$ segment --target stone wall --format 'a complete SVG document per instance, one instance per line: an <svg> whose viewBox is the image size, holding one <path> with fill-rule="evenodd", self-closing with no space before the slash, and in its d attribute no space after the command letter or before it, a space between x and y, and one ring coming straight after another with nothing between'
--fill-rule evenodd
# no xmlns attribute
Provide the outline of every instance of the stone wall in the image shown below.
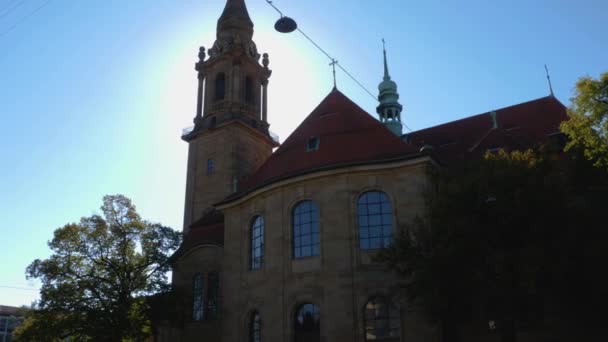
<svg viewBox="0 0 608 342"><path fill-rule="evenodd" d="M397 285L397 279L381 265L371 262L372 252L359 250L356 204L359 196L367 190L382 190L391 198L394 214L394 227L400 230L424 210L423 192L425 191L427 162L400 166L372 167L368 170L344 170L321 176L308 176L304 179L289 181L274 189L260 193L225 210L224 284L225 304L223 310L223 342L247 341L249 314L256 309L262 316L264 341L291 341L293 337L293 319L297 305L308 302L320 306L322 341L363 341L363 309L369 298L379 295L395 298L400 302L402 322L402 341L434 341L436 334L406 302ZM302 200L314 200L319 207L321 237L320 256L294 260L292 256L292 208ZM261 270L249 271L249 225L254 215L262 215L265 220L265 262Z"/></svg>

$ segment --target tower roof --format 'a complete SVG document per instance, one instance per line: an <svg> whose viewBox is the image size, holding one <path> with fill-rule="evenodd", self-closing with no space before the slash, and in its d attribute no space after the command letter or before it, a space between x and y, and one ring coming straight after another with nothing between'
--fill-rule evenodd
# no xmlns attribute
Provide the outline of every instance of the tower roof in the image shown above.
<svg viewBox="0 0 608 342"><path fill-rule="evenodd" d="M241 185L242 192L226 200L229 201L257 188L282 180L308 173L355 165L387 162L403 158L414 157L418 155L418 149L408 145L379 122L339 91L334 89L304 120L276 151L272 155L253 175ZM317 144L318 148L311 150L309 144L311 139L318 139Z"/></svg>
<svg viewBox="0 0 608 342"><path fill-rule="evenodd" d="M396 93L397 91L397 84L393 81L391 79L388 67L387 56L387 52L385 47L383 48L384 66L384 73L383 80L379 85L378 87L380 92L392 92ZM384 41L383 39L383 43L384 45Z"/></svg>
<svg viewBox="0 0 608 342"><path fill-rule="evenodd" d="M244 0L227 0L225 7L222 14L218 20L217 31L218 37L224 33L232 31L239 31L246 34L248 38L251 38L253 34L253 23L251 20Z"/></svg>

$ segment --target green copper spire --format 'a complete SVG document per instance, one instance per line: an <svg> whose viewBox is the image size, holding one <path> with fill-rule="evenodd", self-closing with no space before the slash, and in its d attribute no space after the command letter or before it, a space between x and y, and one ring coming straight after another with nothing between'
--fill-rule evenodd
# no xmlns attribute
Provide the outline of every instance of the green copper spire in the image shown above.
<svg viewBox="0 0 608 342"><path fill-rule="evenodd" d="M385 42L383 38L383 46L384 64L384 76L383 80L385 81L389 81L391 79L390 76L388 68L387 57Z"/></svg>
<svg viewBox="0 0 608 342"><path fill-rule="evenodd" d="M380 103L377 108L377 112L382 123L397 136L401 136L403 126L401 122L401 116L402 106L399 102L399 95L397 91L397 84L393 81L392 81L389 73L385 43L383 38L384 72L383 81L378 85L379 93L378 99Z"/></svg>

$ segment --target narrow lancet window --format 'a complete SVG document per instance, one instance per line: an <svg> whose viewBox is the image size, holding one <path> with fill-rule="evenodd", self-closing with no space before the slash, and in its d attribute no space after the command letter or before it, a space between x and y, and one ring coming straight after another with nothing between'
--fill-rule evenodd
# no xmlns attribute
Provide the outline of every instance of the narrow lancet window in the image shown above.
<svg viewBox="0 0 608 342"><path fill-rule="evenodd" d="M256 216L253 220L251 224L250 234L250 248L251 252L250 259L250 270L257 270L261 268L263 264L264 252L264 220L262 216Z"/></svg>
<svg viewBox="0 0 608 342"><path fill-rule="evenodd" d="M250 317L249 328L249 342L261 342L261 320L260 315L257 311L253 311Z"/></svg>

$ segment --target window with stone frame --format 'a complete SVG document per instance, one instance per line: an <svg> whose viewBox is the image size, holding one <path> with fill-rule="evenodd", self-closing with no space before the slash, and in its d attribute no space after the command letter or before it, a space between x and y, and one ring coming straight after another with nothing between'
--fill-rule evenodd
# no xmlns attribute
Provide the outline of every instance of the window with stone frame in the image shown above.
<svg viewBox="0 0 608 342"><path fill-rule="evenodd" d="M293 240L293 257L298 258L314 256L318 256L320 253L320 238L319 215L319 209L314 201L306 200L298 203L294 208L292 214Z"/></svg>
<svg viewBox="0 0 608 342"><path fill-rule="evenodd" d="M204 319L204 283L203 274L198 273L193 276L193 297L192 316L193 321L200 321Z"/></svg>
<svg viewBox="0 0 608 342"><path fill-rule="evenodd" d="M301 305L300 305L296 311L294 319L294 338L295 342L321 342L320 333L320 311L317 305L310 303L306 303Z"/></svg>
<svg viewBox="0 0 608 342"><path fill-rule="evenodd" d="M367 302L365 308L364 319L365 337L364 335L365 341L400 341L400 327L401 323L400 318L400 312L398 306L384 297L376 297Z"/></svg>
<svg viewBox="0 0 608 342"><path fill-rule="evenodd" d="M264 221L263 217L258 215L259 216L254 217L250 226L250 270L256 270L260 269L263 265L264 259Z"/></svg>
<svg viewBox="0 0 608 342"><path fill-rule="evenodd" d="M384 192L378 191L369 191L362 194L358 199L357 206L359 232L360 248L364 250L382 249L391 245L393 240L393 215L392 208L389 197Z"/></svg>
<svg viewBox="0 0 608 342"><path fill-rule="evenodd" d="M261 319L260 315L258 311L253 311L250 316L249 325L249 342L261 342L261 330L262 328L261 323Z"/></svg>

